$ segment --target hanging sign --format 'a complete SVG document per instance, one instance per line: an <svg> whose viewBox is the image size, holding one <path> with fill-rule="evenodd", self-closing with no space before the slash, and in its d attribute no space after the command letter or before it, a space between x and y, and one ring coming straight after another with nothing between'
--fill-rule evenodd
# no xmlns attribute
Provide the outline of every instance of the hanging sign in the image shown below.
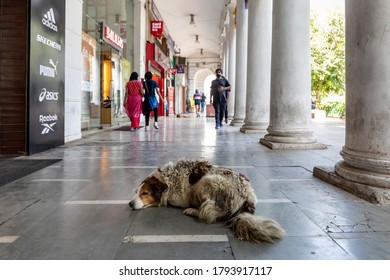
<svg viewBox="0 0 390 280"><path fill-rule="evenodd" d="M151 34L155 37L160 39L162 38L163 30L163 21L151 21Z"/></svg>
<svg viewBox="0 0 390 280"><path fill-rule="evenodd" d="M120 51L122 51L122 50L124 46L124 42L122 38L117 34L109 27L102 22L100 24L101 38L102 40L110 45Z"/></svg>
<svg viewBox="0 0 390 280"><path fill-rule="evenodd" d="M185 72L183 65L179 64L176 68L177 70L177 74L184 74Z"/></svg>

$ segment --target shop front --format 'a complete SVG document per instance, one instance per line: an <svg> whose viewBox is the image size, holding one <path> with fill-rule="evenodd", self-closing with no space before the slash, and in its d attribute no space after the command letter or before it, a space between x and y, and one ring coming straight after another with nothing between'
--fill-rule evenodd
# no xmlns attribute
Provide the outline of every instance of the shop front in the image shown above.
<svg viewBox="0 0 390 280"><path fill-rule="evenodd" d="M119 35L114 32L112 28L103 23L100 23L100 31L101 41L105 43L102 51L101 52L101 92L102 96L101 109L101 124L103 125L107 124L110 125L115 122L119 122L123 115L123 108L122 104L124 99L124 80L126 81L130 77L123 77L124 72L122 71L124 65L128 65L121 56L124 45L123 40ZM124 73L128 73L128 70Z"/></svg>
<svg viewBox="0 0 390 280"><path fill-rule="evenodd" d="M169 71L169 61L160 48L153 43L146 43L146 71L150 71L153 75L153 79L157 82L160 90L161 96L168 102L167 96L167 92L166 87L167 87L166 76ZM159 106L158 108L160 116L166 116L166 106L160 99ZM167 63L168 60L168 65Z"/></svg>
<svg viewBox="0 0 390 280"><path fill-rule="evenodd" d="M98 54L98 48L99 46L94 38L83 31L82 36L82 72L81 95L81 129L83 130L95 128L100 128L100 77L99 72L100 58Z"/></svg>

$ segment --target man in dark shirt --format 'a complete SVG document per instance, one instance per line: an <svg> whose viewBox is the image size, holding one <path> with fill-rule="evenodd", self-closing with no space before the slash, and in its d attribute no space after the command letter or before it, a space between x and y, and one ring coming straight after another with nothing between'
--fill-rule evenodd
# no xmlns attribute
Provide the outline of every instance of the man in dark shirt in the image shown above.
<svg viewBox="0 0 390 280"><path fill-rule="evenodd" d="M216 79L212 81L210 95L210 102L213 106L215 110L215 115L216 125L215 129L220 129L223 125L223 119L225 114L226 106L227 108L228 93L231 88L231 86L227 80L222 76L222 70L217 68L215 72L216 76Z"/></svg>

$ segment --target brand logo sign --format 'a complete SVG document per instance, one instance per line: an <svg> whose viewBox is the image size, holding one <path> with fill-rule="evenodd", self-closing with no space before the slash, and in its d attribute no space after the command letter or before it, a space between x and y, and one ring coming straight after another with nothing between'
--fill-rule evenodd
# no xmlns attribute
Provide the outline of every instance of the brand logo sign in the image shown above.
<svg viewBox="0 0 390 280"><path fill-rule="evenodd" d="M53 115L40 115L39 117L39 121L43 127L41 134L48 134L55 131L53 127L55 126L58 120L58 116L55 114Z"/></svg>
<svg viewBox="0 0 390 280"><path fill-rule="evenodd" d="M64 110L65 68L65 1L52 1L30 0L30 51L29 55L30 59L29 76L29 96L28 100L29 112L27 119L29 125L28 146L28 153L33 154L64 144Z"/></svg>
<svg viewBox="0 0 390 280"><path fill-rule="evenodd" d="M36 38L37 42L41 43L59 51L63 50L62 49L62 45L49 39L42 35L38 34L37 34Z"/></svg>
<svg viewBox="0 0 390 280"><path fill-rule="evenodd" d="M39 96L39 102L42 102L46 100L49 101L57 101L59 93L57 92L53 92L49 91L48 92L46 88L43 88Z"/></svg>
<svg viewBox="0 0 390 280"><path fill-rule="evenodd" d="M55 62L51 59L49 59L49 63L51 66L40 65L39 70L40 77L41 76L49 77L51 78L55 78L57 74L57 69L58 61Z"/></svg>
<svg viewBox="0 0 390 280"><path fill-rule="evenodd" d="M45 13L42 19L42 23L49 28L55 31L56 32L58 31L58 27L57 27L55 18L53 10L53 8L49 8L51 9Z"/></svg>

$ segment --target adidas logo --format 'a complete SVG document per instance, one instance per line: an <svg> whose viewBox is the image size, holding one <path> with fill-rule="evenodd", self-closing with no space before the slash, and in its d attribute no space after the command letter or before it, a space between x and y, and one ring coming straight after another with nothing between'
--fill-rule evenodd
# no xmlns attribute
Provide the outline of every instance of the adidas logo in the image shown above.
<svg viewBox="0 0 390 280"><path fill-rule="evenodd" d="M49 28L57 32L58 31L58 27L57 27L55 18L54 13L52 7L50 10L45 13L43 18L42 19L42 23Z"/></svg>

